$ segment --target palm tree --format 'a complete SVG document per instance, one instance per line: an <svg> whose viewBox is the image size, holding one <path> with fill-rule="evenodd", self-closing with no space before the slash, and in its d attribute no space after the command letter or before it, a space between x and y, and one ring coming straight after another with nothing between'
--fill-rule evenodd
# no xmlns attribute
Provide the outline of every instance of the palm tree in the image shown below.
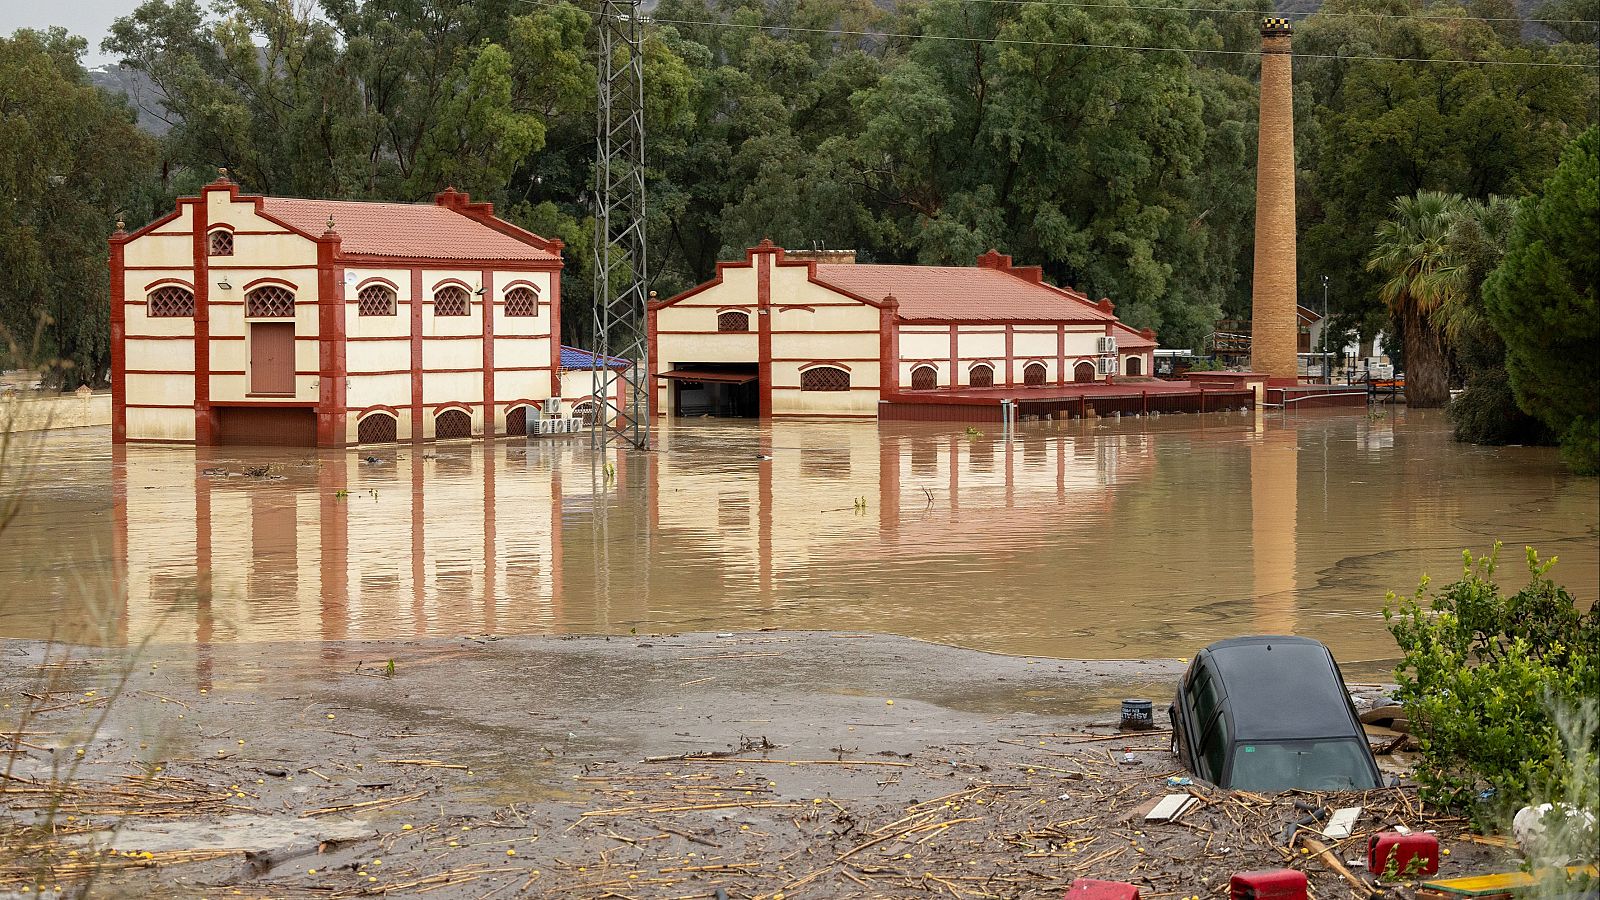
<svg viewBox="0 0 1600 900"><path fill-rule="evenodd" d="M1377 243L1366 267L1388 277L1380 289L1380 297L1387 303L1404 339L1407 404L1414 407L1439 407L1449 402L1448 367L1449 352L1443 332L1434 317L1450 293L1450 280L1440 274L1451 268L1450 235L1464 200L1457 195L1434 191L1419 191L1415 197L1398 197L1394 202L1391 217L1380 225L1376 233Z"/></svg>

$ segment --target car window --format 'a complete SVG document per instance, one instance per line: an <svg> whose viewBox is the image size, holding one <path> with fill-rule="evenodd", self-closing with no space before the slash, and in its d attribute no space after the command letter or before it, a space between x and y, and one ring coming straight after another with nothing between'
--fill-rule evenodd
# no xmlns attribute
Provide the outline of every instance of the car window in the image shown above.
<svg viewBox="0 0 1600 900"><path fill-rule="evenodd" d="M1232 789L1271 792L1295 789L1324 790L1359 790L1377 787L1363 747L1353 739L1241 743L1235 753L1228 786Z"/></svg>
<svg viewBox="0 0 1600 900"><path fill-rule="evenodd" d="M1205 775L1209 780L1218 781L1223 773L1229 739L1226 715L1217 714L1206 728L1200 746L1200 754L1204 760L1207 771Z"/></svg>
<svg viewBox="0 0 1600 900"><path fill-rule="evenodd" d="M1208 723L1216 711L1219 703L1219 692L1217 684L1207 667L1200 667L1197 672L1190 686L1192 700L1196 714L1196 722Z"/></svg>

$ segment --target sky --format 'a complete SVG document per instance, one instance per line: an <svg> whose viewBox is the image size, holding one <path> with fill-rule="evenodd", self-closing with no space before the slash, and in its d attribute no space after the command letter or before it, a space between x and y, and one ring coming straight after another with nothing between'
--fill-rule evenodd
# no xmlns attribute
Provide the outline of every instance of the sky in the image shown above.
<svg viewBox="0 0 1600 900"><path fill-rule="evenodd" d="M44 29L53 26L60 26L88 40L88 49L83 59L85 65L90 68L114 62L112 58L100 52L99 46L114 19L129 13L139 5L140 0L56 0L52 3L41 0L0 0L0 34L8 35L20 28Z"/></svg>

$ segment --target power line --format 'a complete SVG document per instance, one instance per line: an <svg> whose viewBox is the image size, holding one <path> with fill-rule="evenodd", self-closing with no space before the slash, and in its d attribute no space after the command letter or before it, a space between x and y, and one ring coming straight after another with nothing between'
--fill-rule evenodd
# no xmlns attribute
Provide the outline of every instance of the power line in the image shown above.
<svg viewBox="0 0 1600 900"><path fill-rule="evenodd" d="M1313 16L1370 19L1405 20L1472 21L1541 24L1573 24L1600 25L1600 20L1523 18L1519 17L1493 17L1473 15L1458 16L1429 14L1405 15L1382 13L1328 11L1319 10L1314 12L1273 13L1273 15L1306 17ZM1076 8L1236 14L1257 17L1267 14L1256 10L1223 8L1076 2L1072 0L959 0L959 2L978 3L1034 4L1059 7Z"/></svg>
<svg viewBox="0 0 1600 900"><path fill-rule="evenodd" d="M950 35L904 33L815 28L789 25L774 25L661 18L653 16L647 20L654 23L719 28L732 28L810 33L828 36L851 36L883 39L934 40L953 42L1075 49L1106 50L1141 52L1165 52L1235 56L1260 56L1260 50L1233 50L1201 48L1167 47L1047 41L1001 38L984 38ZM1581 63L1537 62L1505 60L1440 59L1362 55L1322 54L1295 52L1293 56L1299 59L1313 59L1405 62L1432 64L1503 66L1508 67L1600 69L1600 65ZM520 0L531 5L556 6L549 0ZM1036 0L1017 0L1017 2L1036 2Z"/></svg>

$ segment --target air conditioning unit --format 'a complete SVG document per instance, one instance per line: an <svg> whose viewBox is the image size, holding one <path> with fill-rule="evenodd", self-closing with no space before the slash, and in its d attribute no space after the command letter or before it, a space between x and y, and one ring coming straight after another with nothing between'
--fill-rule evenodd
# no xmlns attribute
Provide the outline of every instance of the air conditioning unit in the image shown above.
<svg viewBox="0 0 1600 900"><path fill-rule="evenodd" d="M1115 336L1100 336L1097 340L1097 352L1101 354L1109 354L1117 352L1117 345Z"/></svg>
<svg viewBox="0 0 1600 900"><path fill-rule="evenodd" d="M1107 376L1118 374L1118 359L1115 357L1103 357L1098 360L1098 364L1097 368L1098 374Z"/></svg>

